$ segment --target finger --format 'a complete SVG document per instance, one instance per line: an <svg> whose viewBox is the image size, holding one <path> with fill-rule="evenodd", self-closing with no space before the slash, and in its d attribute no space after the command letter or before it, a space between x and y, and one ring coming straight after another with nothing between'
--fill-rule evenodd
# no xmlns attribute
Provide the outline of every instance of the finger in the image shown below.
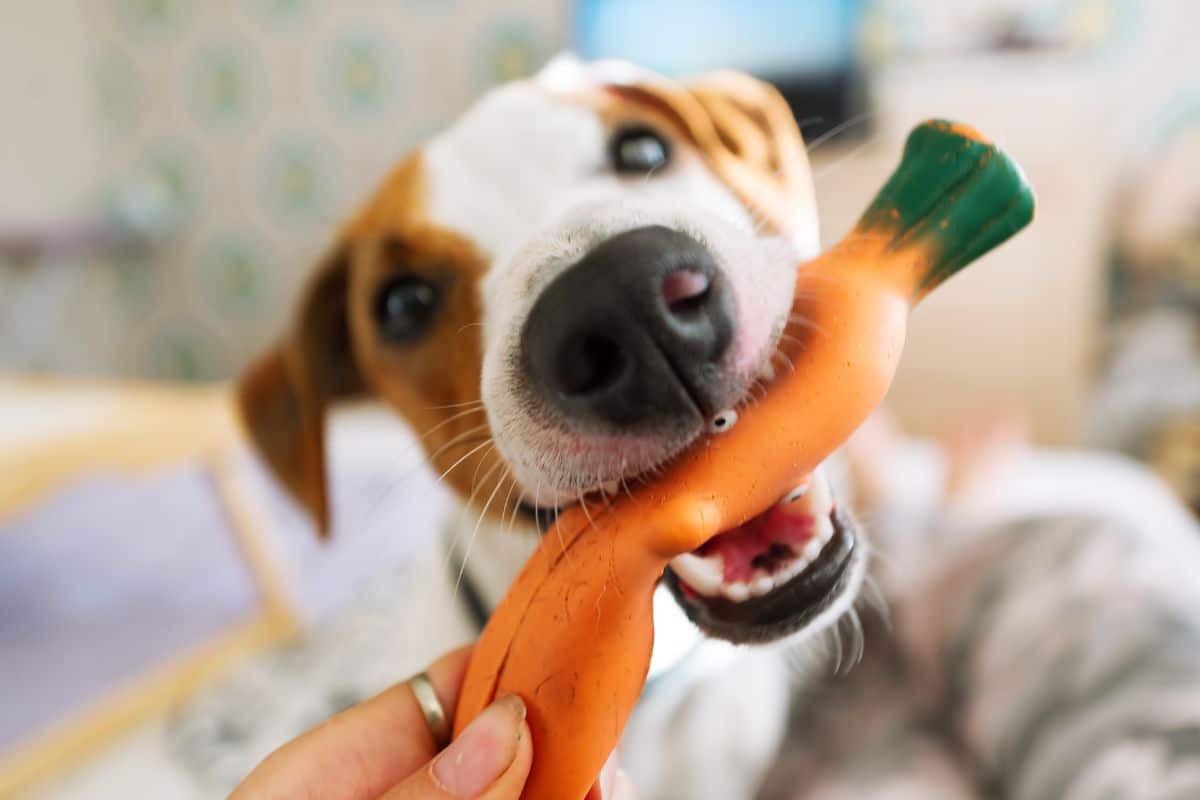
<svg viewBox="0 0 1200 800"><path fill-rule="evenodd" d="M261 764L231 796L231 800L246 800L250 798L299 796L327 798L331 800L373 800L429 761L436 753L433 737L408 683L401 683L333 717L325 723L276 751ZM440 658L426 671L448 716L452 718L470 650L463 648Z"/></svg>
<svg viewBox="0 0 1200 800"><path fill-rule="evenodd" d="M509 695L496 701L481 714L438 756L425 768L416 772L384 796L383 800L518 800L525 784L532 761L531 736L525 718L525 707L519 698Z"/></svg>

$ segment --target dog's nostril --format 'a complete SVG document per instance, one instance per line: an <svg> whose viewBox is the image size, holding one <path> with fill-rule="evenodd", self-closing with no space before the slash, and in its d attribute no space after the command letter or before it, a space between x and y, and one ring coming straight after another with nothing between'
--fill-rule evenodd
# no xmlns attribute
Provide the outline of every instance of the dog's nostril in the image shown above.
<svg viewBox="0 0 1200 800"><path fill-rule="evenodd" d="M562 349L559 356L558 373L559 388L565 395L580 396L594 393L616 382L626 367L627 359L621 347L612 339L595 335L584 335L575 339Z"/></svg>
<svg viewBox="0 0 1200 800"><path fill-rule="evenodd" d="M668 273L662 280L660 289L663 299L672 313L678 315L686 314L702 308L708 295L711 284L709 277L701 271L691 268L683 268Z"/></svg>

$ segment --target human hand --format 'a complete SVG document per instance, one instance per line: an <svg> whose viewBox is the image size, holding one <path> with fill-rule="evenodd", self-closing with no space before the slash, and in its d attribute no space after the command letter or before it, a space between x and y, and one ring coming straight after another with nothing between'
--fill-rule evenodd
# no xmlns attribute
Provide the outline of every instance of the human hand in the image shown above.
<svg viewBox="0 0 1200 800"><path fill-rule="evenodd" d="M409 684L405 681L337 715L271 754L235 790L229 800L276 800L280 798L320 798L330 800L518 800L527 779L532 760L532 743L523 702L512 694L498 699L463 731L445 750L438 754L430 728ZM471 648L463 648L438 659L426 672L448 717L452 718ZM634 800L629 779L615 769L615 759L601 777L601 800Z"/></svg>

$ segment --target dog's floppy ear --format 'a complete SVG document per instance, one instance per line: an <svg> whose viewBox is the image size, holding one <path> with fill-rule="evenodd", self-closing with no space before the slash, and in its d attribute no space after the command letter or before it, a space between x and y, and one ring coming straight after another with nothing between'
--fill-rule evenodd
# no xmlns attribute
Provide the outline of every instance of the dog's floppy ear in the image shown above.
<svg viewBox="0 0 1200 800"><path fill-rule="evenodd" d="M285 338L249 368L239 380L236 392L237 403L249 436L274 474L311 516L323 538L330 532L325 455L325 424L327 412L335 401L364 394L365 386L355 361L350 338L347 300L349 280L350 256L347 246L338 246L322 261L303 294L298 314Z"/></svg>

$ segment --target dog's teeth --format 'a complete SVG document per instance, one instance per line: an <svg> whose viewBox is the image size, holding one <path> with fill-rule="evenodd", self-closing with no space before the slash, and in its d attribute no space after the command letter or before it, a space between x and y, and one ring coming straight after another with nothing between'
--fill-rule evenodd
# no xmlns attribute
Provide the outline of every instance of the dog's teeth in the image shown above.
<svg viewBox="0 0 1200 800"><path fill-rule="evenodd" d="M821 543L822 546L827 543L833 538L835 531L835 527L830 514L823 514L814 518L813 540Z"/></svg>
<svg viewBox="0 0 1200 800"><path fill-rule="evenodd" d="M619 480L614 480L602 484L602 488L605 494L609 496L616 496L619 491Z"/></svg>
<svg viewBox="0 0 1200 800"><path fill-rule="evenodd" d="M813 473L809 485L808 504L810 512L814 517L828 516L833 510L833 498L831 489L823 471L818 470Z"/></svg>
<svg viewBox="0 0 1200 800"><path fill-rule="evenodd" d="M809 562L806 558L800 557L791 563L783 570L775 574L774 578L776 585L781 585L799 574L808 566Z"/></svg>
<svg viewBox="0 0 1200 800"><path fill-rule="evenodd" d="M681 581L697 593L707 597L722 596L730 601L741 603L753 598L762 597L803 573L819 558L824 548L834 537L836 530L832 517L834 501L830 484L822 471L818 469L803 483L795 487L780 500L778 504L791 506L786 513L790 516L800 515L812 518L812 533L801 550L794 557L781 561L773 571L757 569L749 581L728 582L724 581L724 561L721 555L702 557L692 553L676 557L671 563L672 568Z"/></svg>
<svg viewBox="0 0 1200 800"><path fill-rule="evenodd" d="M815 518L815 522L814 537L823 544L830 542L835 532L835 528L832 520L828 513Z"/></svg>
<svg viewBox="0 0 1200 800"><path fill-rule="evenodd" d="M781 500L779 504L784 505L792 503L805 496L809 490L810 485L807 481L797 486L787 493Z"/></svg>
<svg viewBox="0 0 1200 800"><path fill-rule="evenodd" d="M750 594L756 597L763 596L772 590L776 584L774 578L770 575L763 574L753 580L750 585Z"/></svg>
<svg viewBox="0 0 1200 800"><path fill-rule="evenodd" d="M722 593L728 599L734 602L744 602L750 597L750 588L744 581L731 584L724 585L720 588Z"/></svg>
<svg viewBox="0 0 1200 800"><path fill-rule="evenodd" d="M823 472L819 469L811 474L805 481L791 490L779 501L779 505L786 505L797 504L796 510L816 517L828 515L833 509L833 498L829 483Z"/></svg>
<svg viewBox="0 0 1200 800"><path fill-rule="evenodd" d="M723 557L719 555L703 557L688 553L672 558L671 568L682 581L699 594L710 597L717 595L724 578Z"/></svg>
<svg viewBox="0 0 1200 800"><path fill-rule="evenodd" d="M816 559L825 543L816 537L808 542L803 552L802 557L806 562L810 562Z"/></svg>

